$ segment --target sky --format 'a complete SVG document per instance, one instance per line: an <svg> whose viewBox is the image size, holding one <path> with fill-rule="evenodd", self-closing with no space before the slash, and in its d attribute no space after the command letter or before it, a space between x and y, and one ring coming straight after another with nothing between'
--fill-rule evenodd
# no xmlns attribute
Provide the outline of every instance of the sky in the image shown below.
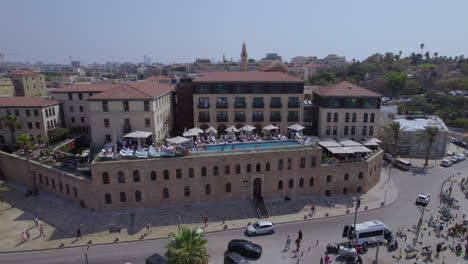
<svg viewBox="0 0 468 264"><path fill-rule="evenodd" d="M127 0L0 0L0 52L5 53L7 61L41 61L47 63L69 63L71 57L84 63L101 62L142 62L144 54L150 56L155 63L192 62L197 58L208 58L219 62L225 54L227 59L239 60L242 44L245 40L249 58L261 59L268 53L277 53L287 60L297 56L312 56L323 57L330 53L345 56L347 60L357 59L361 60L374 53L395 52L402 51L404 56L419 51L420 44L425 43L425 49L431 53L438 52L439 56L468 55L468 0L460 0L281 0Z"/></svg>

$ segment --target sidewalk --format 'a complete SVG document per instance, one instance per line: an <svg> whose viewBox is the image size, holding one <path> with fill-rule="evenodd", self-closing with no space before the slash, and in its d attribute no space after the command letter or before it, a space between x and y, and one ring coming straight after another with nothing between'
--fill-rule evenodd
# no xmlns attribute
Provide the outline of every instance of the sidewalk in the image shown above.
<svg viewBox="0 0 468 264"><path fill-rule="evenodd" d="M0 252L24 251L66 247L82 246L88 244L102 244L147 239L166 238L170 232L178 232L177 217L180 216L180 224L204 228L206 232L214 232L229 229L242 229L249 223L259 221L251 201L243 201L224 203L203 204L188 206L179 206L132 209L120 211L98 212L78 208L75 204L49 194L43 194L24 198L22 186L10 185L10 190L7 194L7 203L0 204L0 235ZM279 199L265 201L270 212L268 220L278 224L282 223L338 216L354 212L353 195L340 195L330 197L320 196L294 197L290 202ZM359 211L369 210L380 208L385 199L385 205L391 204L396 198L398 193L393 183L383 171L380 182L366 194L361 195L361 207ZM46 238L41 238L33 220L37 216L45 226ZM28 229L31 236L30 240L21 244L21 233ZM108 233L111 226L117 226L121 228L120 233ZM82 239L77 241L75 237L77 228L81 229ZM146 235L146 226L149 220L153 226ZM315 204L315 214L311 216L310 204ZM208 217L208 222L205 228L203 221L204 216ZM13 202L15 207L10 207ZM230 210L225 210L228 205Z"/></svg>

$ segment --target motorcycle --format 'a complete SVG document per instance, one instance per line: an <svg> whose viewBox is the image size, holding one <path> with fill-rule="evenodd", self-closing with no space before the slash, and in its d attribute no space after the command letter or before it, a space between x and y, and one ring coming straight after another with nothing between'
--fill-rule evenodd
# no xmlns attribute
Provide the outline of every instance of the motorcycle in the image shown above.
<svg viewBox="0 0 468 264"><path fill-rule="evenodd" d="M362 246L356 245L354 245L354 247L356 250L358 254L363 254L367 253L367 249L364 244Z"/></svg>
<svg viewBox="0 0 468 264"><path fill-rule="evenodd" d="M388 251L393 251L397 249L398 249L398 242L396 241L393 243L388 244Z"/></svg>

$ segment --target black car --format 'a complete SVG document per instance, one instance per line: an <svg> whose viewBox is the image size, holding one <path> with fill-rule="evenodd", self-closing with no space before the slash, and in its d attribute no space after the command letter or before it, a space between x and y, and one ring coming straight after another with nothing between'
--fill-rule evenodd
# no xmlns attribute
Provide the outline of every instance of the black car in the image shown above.
<svg viewBox="0 0 468 264"><path fill-rule="evenodd" d="M226 255L224 259L224 264L249 264L249 263L244 257L239 254L235 252L231 252L227 254Z"/></svg>
<svg viewBox="0 0 468 264"><path fill-rule="evenodd" d="M229 242L228 247L228 251L231 252L235 252L245 257L256 259L260 258L260 257L262 253L262 247L249 241L245 240L238 239L234 239Z"/></svg>

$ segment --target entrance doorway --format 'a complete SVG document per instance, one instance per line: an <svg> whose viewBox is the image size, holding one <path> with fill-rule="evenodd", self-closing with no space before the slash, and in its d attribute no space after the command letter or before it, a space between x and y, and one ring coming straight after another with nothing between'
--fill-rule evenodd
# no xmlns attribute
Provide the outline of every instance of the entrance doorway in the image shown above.
<svg viewBox="0 0 468 264"><path fill-rule="evenodd" d="M256 200L262 198L262 189L261 191L262 185L262 180L259 178L255 178L253 182L253 199Z"/></svg>

